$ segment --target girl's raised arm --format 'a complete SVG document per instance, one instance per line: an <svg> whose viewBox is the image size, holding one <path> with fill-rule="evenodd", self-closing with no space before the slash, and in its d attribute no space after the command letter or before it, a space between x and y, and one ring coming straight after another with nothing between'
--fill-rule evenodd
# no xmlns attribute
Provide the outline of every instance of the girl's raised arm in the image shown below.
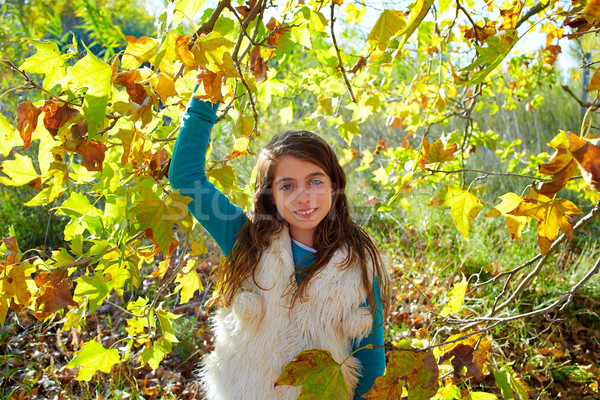
<svg viewBox="0 0 600 400"><path fill-rule="evenodd" d="M196 220L209 232L227 257L233 246L238 232L247 219L242 209L236 206L208 180L204 171L207 147L210 141L210 131L215 122L218 105L192 97L184 114L179 134L174 149L169 171L169 180L173 189L178 189L181 195L190 196L193 200L187 207Z"/></svg>

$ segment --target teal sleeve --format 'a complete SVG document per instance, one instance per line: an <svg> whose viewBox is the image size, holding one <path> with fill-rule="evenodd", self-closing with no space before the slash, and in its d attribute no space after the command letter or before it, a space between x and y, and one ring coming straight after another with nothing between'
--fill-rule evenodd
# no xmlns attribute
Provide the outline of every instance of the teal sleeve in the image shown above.
<svg viewBox="0 0 600 400"><path fill-rule="evenodd" d="M381 297L379 291L379 277L376 275L374 285L375 305L376 309L374 314L373 323L373 327L371 333L356 344L355 345L353 351L371 344L375 346L371 349L363 349L356 352L355 356L360 361L362 368L362 374L357 385L355 392L355 400L364 399L363 395L369 391L373 385L376 378L383 375L385 371L385 349L384 349L382 308Z"/></svg>
<svg viewBox="0 0 600 400"><path fill-rule="evenodd" d="M169 170L169 180L173 189L178 189L180 193L193 199L188 206L189 211L213 238L227 256L233 247L237 234L247 218L242 209L236 206L207 179L204 169L206 158L207 147L210 141L210 131L215 122L218 105L192 98L183 116L179 134L176 141Z"/></svg>

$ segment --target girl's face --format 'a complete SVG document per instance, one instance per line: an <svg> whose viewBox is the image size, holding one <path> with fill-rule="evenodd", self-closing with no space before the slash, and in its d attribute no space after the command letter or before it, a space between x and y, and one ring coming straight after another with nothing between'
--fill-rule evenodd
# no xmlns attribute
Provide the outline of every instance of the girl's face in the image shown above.
<svg viewBox="0 0 600 400"><path fill-rule="evenodd" d="M272 187L274 202L279 213L289 225L290 236L301 243L313 247L313 234L317 226L328 214L332 205L334 188L330 178L324 170L315 164L289 155L282 155L274 167L274 177Z"/></svg>

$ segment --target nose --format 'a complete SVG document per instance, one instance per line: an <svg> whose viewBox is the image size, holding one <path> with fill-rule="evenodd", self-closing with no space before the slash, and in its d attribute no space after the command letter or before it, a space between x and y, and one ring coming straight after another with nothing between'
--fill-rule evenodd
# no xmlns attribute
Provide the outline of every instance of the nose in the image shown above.
<svg viewBox="0 0 600 400"><path fill-rule="evenodd" d="M300 204L306 204L310 203L313 196L310 192L307 187L299 187L295 196L294 201Z"/></svg>

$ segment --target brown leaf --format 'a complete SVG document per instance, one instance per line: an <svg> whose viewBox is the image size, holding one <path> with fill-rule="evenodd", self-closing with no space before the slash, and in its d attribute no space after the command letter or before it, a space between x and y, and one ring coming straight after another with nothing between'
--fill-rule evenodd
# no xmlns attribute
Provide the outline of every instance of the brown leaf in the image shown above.
<svg viewBox="0 0 600 400"><path fill-rule="evenodd" d="M474 348L464 344L459 344L450 351L444 354L440 359L440 363L452 358L451 363L454 369L454 377L457 381L465 378L474 377L478 377L482 375L481 371L474 356ZM463 367L466 367L466 372L463 378L462 371Z"/></svg>
<svg viewBox="0 0 600 400"><path fill-rule="evenodd" d="M360 69L366 65L366 59L364 56L360 58L354 66L349 72L354 74L358 72Z"/></svg>
<svg viewBox="0 0 600 400"><path fill-rule="evenodd" d="M60 270L51 272L41 271L35 279L35 282L40 289L41 295L36 301L36 305L41 308L42 311L33 315L40 320L44 319L57 311L69 306L79 307L79 304L74 301L71 292L72 282L68 277L68 270Z"/></svg>
<svg viewBox="0 0 600 400"><path fill-rule="evenodd" d="M131 70L122 72L117 74L113 84L117 85L122 86L126 88L126 90L132 101L140 105L144 104L145 101L148 95L144 86L138 83L141 78L139 70L135 69L136 70Z"/></svg>
<svg viewBox="0 0 600 400"><path fill-rule="evenodd" d="M573 175L577 169L577 164L572 158L563 168L554 173L552 177L552 181L543 183L539 189L536 189L537 192L544 195L548 197L553 197L565 186L568 181ZM544 166L540 166L540 171L542 174L542 167L550 165L546 163Z"/></svg>
<svg viewBox="0 0 600 400"><path fill-rule="evenodd" d="M267 79L267 73L268 67L264 63L263 59L260 52L260 47L256 46L251 53L249 61L250 61L250 68L257 82Z"/></svg>
<svg viewBox="0 0 600 400"><path fill-rule="evenodd" d="M16 236L10 236L0 240L0 242L4 243L8 251L7 259L3 262L4 266L15 264L19 262L19 254L20 252L18 247L17 242Z"/></svg>
<svg viewBox="0 0 600 400"><path fill-rule="evenodd" d="M189 50L188 45L191 40L190 36L178 36L175 42L176 44L175 48L175 52L177 56L188 68L193 69L197 68L199 63L196 60L193 53Z"/></svg>
<svg viewBox="0 0 600 400"><path fill-rule="evenodd" d="M44 112L43 122L45 127L54 138L57 134L59 129L69 121L79 115L79 111L69 107L66 103L59 107L58 104L52 101L48 101L39 109Z"/></svg>
<svg viewBox="0 0 600 400"><path fill-rule="evenodd" d="M585 92L586 93L594 91L600 90L600 68L598 68L595 72L591 79L589 84Z"/></svg>
<svg viewBox="0 0 600 400"><path fill-rule="evenodd" d="M24 143L23 150L29 147L31 143L31 135L35 130L37 126L37 121L41 111L37 108L30 102L23 102L18 104L17 109L17 128Z"/></svg>
<svg viewBox="0 0 600 400"><path fill-rule="evenodd" d="M548 197L553 197L561 190L576 171L577 165L572 156L568 150L568 132L561 131L548 145L556 150L551 159L548 163L539 166L539 173L546 175L552 175L552 181L542 184L540 188L535 191Z"/></svg>
<svg viewBox="0 0 600 400"><path fill-rule="evenodd" d="M149 163L149 168L152 175L157 179L161 179L166 173L165 168L169 163L170 160L166 151L163 147L160 150L153 154L151 159Z"/></svg>
<svg viewBox="0 0 600 400"><path fill-rule="evenodd" d="M223 100L223 96L221 91L222 75L208 70L200 66L197 76L197 81L199 85L198 89L193 96L202 100L207 100L216 103Z"/></svg>
<svg viewBox="0 0 600 400"><path fill-rule="evenodd" d="M275 18L271 17L270 21L267 23L266 28L269 30L270 34L268 37L267 42L268 45L276 47L278 46L280 41L285 34L289 29L280 29L281 25Z"/></svg>
<svg viewBox="0 0 600 400"><path fill-rule="evenodd" d="M38 177L31 181L26 184L38 190L42 190L43 184L42 186L42 181L41 177Z"/></svg>
<svg viewBox="0 0 600 400"><path fill-rule="evenodd" d="M107 147L103 143L93 140L88 142L86 138L77 144L75 151L82 157L82 165L90 171L102 171L103 164Z"/></svg>
<svg viewBox="0 0 600 400"><path fill-rule="evenodd" d="M543 49L547 52L544 59L544 63L550 66L554 65L557 59L559 54L562 52L562 48L558 45L550 45Z"/></svg>
<svg viewBox="0 0 600 400"><path fill-rule="evenodd" d="M502 24L502 29L506 30L510 30L515 28L523 7L523 3L519 0L517 0L512 4L507 7L503 6L500 10L500 15L504 20Z"/></svg>
<svg viewBox="0 0 600 400"><path fill-rule="evenodd" d="M235 9L242 17L242 21L245 21L253 7L256 5L257 0L248 0L245 5L241 6L235 7Z"/></svg>
<svg viewBox="0 0 600 400"><path fill-rule="evenodd" d="M580 138L572 133L571 132L569 139L569 151L579 166L583 177L586 182L593 189L600 192L600 147Z"/></svg>
<svg viewBox="0 0 600 400"><path fill-rule="evenodd" d="M86 119L83 119L83 120L76 124L71 125L71 132L74 138L77 139L82 139L86 137L88 132L88 124Z"/></svg>

